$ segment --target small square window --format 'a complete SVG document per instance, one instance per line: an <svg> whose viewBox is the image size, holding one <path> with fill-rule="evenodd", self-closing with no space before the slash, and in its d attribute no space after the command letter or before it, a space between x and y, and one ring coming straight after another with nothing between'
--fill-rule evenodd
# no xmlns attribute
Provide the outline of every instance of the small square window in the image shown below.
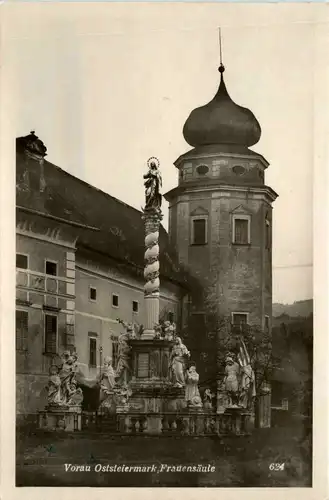
<svg viewBox="0 0 329 500"><path fill-rule="evenodd" d="M112 306L115 307L119 307L119 296L117 294L113 294L112 297Z"/></svg>
<svg viewBox="0 0 329 500"><path fill-rule="evenodd" d="M248 322L248 313L232 313L232 318L234 327L235 326L239 326L246 325Z"/></svg>
<svg viewBox="0 0 329 500"><path fill-rule="evenodd" d="M46 261L45 268L47 276L48 275L56 276L57 274L57 264L53 262L49 261Z"/></svg>
<svg viewBox="0 0 329 500"><path fill-rule="evenodd" d="M207 219L205 218L196 218L192 219L192 244L195 245L202 245L207 243L207 228L206 223Z"/></svg>
<svg viewBox="0 0 329 500"><path fill-rule="evenodd" d="M27 255L19 254L17 252L16 257L16 267L22 269L27 269L28 267L28 257Z"/></svg>
<svg viewBox="0 0 329 500"><path fill-rule="evenodd" d="M134 313L138 313L139 308L139 304L138 301L133 301L132 304L132 309Z"/></svg>
<svg viewBox="0 0 329 500"><path fill-rule="evenodd" d="M89 296L90 300L95 301L96 301L97 296L97 292L95 287L90 287L89 292Z"/></svg>

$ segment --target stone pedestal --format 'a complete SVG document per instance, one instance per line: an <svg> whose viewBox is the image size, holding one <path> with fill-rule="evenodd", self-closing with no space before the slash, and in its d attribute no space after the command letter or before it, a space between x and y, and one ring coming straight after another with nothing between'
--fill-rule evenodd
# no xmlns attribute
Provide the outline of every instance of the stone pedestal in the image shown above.
<svg viewBox="0 0 329 500"><path fill-rule="evenodd" d="M153 414L155 415L147 415L146 422L146 429L148 434L161 434L162 430L162 416L158 414Z"/></svg>
<svg viewBox="0 0 329 500"><path fill-rule="evenodd" d="M129 387L132 393L128 401L129 407L129 420L128 424L129 432L144 432L148 434L161 434L164 426L168 423L166 419L166 415L177 414L183 410L185 401L184 396L184 388L180 387L175 387L170 380L170 371L169 362L170 352L173 342L166 340L152 339L148 340L142 339L132 339L130 343L132 355L132 377L129 384Z"/></svg>
<svg viewBox="0 0 329 500"><path fill-rule="evenodd" d="M81 406L72 406L68 407L66 406L64 407L46 407L44 411L40 411L38 419L39 427L41 429L56 431L63 431L70 432L77 431L81 430Z"/></svg>
<svg viewBox="0 0 329 500"><path fill-rule="evenodd" d="M146 339L138 339L130 340L130 343L132 355L132 377L131 382L143 385L144 382L148 383L150 381L155 383L151 385L162 384L169 381L169 363L170 351L173 344L172 341L152 339Z"/></svg>

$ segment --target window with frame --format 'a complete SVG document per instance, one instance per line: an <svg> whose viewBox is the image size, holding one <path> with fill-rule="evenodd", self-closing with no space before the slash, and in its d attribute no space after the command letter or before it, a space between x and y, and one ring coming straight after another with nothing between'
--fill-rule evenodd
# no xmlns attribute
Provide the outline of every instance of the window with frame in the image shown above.
<svg viewBox="0 0 329 500"><path fill-rule="evenodd" d="M233 219L233 243L236 244L245 245L250 244L250 218L248 217L234 216Z"/></svg>
<svg viewBox="0 0 329 500"><path fill-rule="evenodd" d="M89 366L92 367L96 367L97 365L97 339L93 337L89 337Z"/></svg>
<svg viewBox="0 0 329 500"><path fill-rule="evenodd" d="M95 287L90 287L89 290L89 297L91 301L96 301L97 297L97 291Z"/></svg>
<svg viewBox="0 0 329 500"><path fill-rule="evenodd" d="M115 371L116 367L117 369L118 359L118 340L116 337L112 337L112 365Z"/></svg>
<svg viewBox="0 0 329 500"><path fill-rule="evenodd" d="M47 275L56 276L57 276L57 263L50 261L46 261L45 266L45 271Z"/></svg>
<svg viewBox="0 0 329 500"><path fill-rule="evenodd" d="M119 307L119 296L116 294L112 294L112 306L115 307Z"/></svg>
<svg viewBox="0 0 329 500"><path fill-rule="evenodd" d="M202 245L207 243L207 219L204 217L199 217L197 218L193 218L192 221L192 244L195 245Z"/></svg>
<svg viewBox="0 0 329 500"><path fill-rule="evenodd" d="M28 332L28 311L18 310L16 310L16 320L15 324L16 328L16 350L27 350Z"/></svg>
<svg viewBox="0 0 329 500"><path fill-rule="evenodd" d="M271 228L269 219L266 216L265 223L265 247L266 249L270 249L271 247Z"/></svg>
<svg viewBox="0 0 329 500"><path fill-rule="evenodd" d="M45 353L53 354L57 353L57 320L58 320L57 316L48 314L45 314L45 321L44 325L45 331Z"/></svg>
<svg viewBox="0 0 329 500"><path fill-rule="evenodd" d="M242 326L248 324L248 313L247 313L236 312L232 313L232 322L234 326Z"/></svg>
<svg viewBox="0 0 329 500"><path fill-rule="evenodd" d="M139 309L139 305L138 301L132 301L132 309L134 313L138 313Z"/></svg>
<svg viewBox="0 0 329 500"><path fill-rule="evenodd" d="M29 268L28 267L28 256L23 254L16 253L16 268L25 269Z"/></svg>

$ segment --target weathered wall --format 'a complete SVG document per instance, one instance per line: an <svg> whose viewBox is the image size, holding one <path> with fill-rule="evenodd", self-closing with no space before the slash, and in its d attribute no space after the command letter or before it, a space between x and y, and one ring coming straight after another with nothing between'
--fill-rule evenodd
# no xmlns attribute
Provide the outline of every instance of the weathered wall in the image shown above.
<svg viewBox="0 0 329 500"><path fill-rule="evenodd" d="M143 281L118 271L114 266L109 266L102 263L89 260L78 254L77 260L76 289L76 342L79 359L87 376L94 376L99 368L92 368L88 366L89 360L89 336L94 336L97 340L97 365L102 362L99 347L102 347L102 357L112 355L112 342L111 337L117 337L122 330L122 326L116 321L118 317L127 322L133 322L143 325L145 321L145 311ZM166 314L172 312L176 321L180 321L181 297L181 289L177 286L166 281L162 281L160 291L160 310ZM97 294L96 301L90 300L89 291L90 287L96 288ZM119 303L118 307L112 305L112 294L118 295ZM132 306L134 300L138 302L138 313L134 312Z"/></svg>
<svg viewBox="0 0 329 500"><path fill-rule="evenodd" d="M145 318L143 280L118 271L115 267L97 261L97 256L93 255L92 261L84 258L81 252L76 256L74 248L65 245L32 231L30 226L30 231L17 235L17 243L16 252L28 255L28 270L17 269L17 286L16 290L17 308L28 312L28 327L26 347L16 351L17 395L17 410L18 414L34 413L45 405L44 388L47 380L50 366L53 362L60 362L59 357L64 350L76 348L79 358L80 367L86 376L93 378L97 375L101 361L100 346L103 357L112 354L112 336L117 337L121 331L121 327L116 320L118 317L127 322L133 321L143 325ZM176 321L180 321L182 291L180 287L164 279L161 283L160 298L160 311L172 312ZM57 354L45 354L45 316L47 312L56 315L58 323ZM97 343L97 367L89 367L89 336L95 336ZM57 277L45 275L45 259L57 262ZM97 292L96 301L90 300L89 287L95 287ZM119 307L112 306L112 294L119 295ZM137 313L133 312L132 301L138 301L139 309ZM49 306L56 309L49 310Z"/></svg>

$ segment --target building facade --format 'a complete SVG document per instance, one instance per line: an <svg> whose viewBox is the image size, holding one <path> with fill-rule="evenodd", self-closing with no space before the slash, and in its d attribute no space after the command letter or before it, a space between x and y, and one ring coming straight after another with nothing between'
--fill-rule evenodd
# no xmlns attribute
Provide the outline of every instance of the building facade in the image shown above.
<svg viewBox="0 0 329 500"><path fill-rule="evenodd" d="M224 80L224 67L220 65L220 84L215 97L207 104L192 111L183 128L184 139L194 148L178 158L175 165L179 172L179 184L165 195L169 203L169 231L170 241L177 250L178 258L203 285L204 295L195 299L194 312L207 314L207 307L235 325L248 324L267 332L271 331L272 303L272 204L278 195L265 182L265 172L269 165L264 157L250 149L261 137L261 127L251 111L234 103L228 93ZM265 426L269 425L269 415L263 418ZM266 408L270 407L269 395L267 397Z"/></svg>
<svg viewBox="0 0 329 500"><path fill-rule="evenodd" d="M59 362L60 355L66 350L76 350L79 358L80 368L87 379L96 379L104 356L111 356L115 367L117 352L117 340L120 330L119 318L127 322L144 323L144 295L143 286L144 230L142 213L72 176L45 160L46 147L34 134L17 139L17 185L16 300L17 412L19 416L34 414L45 406L48 375L51 364ZM180 323L182 305L189 288L187 276L180 269L171 250L166 232L161 228L160 241L163 251L160 263L161 267L160 311L163 317L170 316Z"/></svg>

